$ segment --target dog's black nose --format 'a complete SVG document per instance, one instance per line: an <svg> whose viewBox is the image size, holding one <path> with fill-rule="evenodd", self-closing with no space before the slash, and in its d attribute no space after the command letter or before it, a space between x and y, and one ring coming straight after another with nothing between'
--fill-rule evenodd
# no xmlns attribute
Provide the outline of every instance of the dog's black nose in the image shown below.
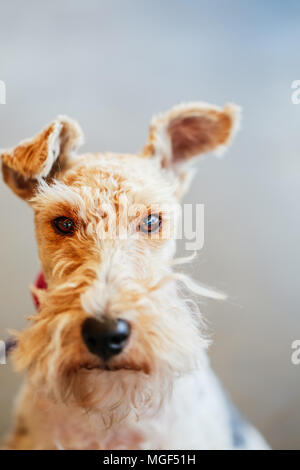
<svg viewBox="0 0 300 470"><path fill-rule="evenodd" d="M82 325L82 336L85 344L90 352L100 357L104 360L107 360L111 357L120 353L124 348L130 335L130 325L127 321L120 319L115 320L109 319L98 320L91 317L86 319Z"/></svg>

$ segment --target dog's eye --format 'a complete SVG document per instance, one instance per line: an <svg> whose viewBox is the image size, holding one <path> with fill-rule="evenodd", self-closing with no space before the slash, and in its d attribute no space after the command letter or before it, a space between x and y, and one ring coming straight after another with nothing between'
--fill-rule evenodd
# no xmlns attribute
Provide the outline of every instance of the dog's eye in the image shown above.
<svg viewBox="0 0 300 470"><path fill-rule="evenodd" d="M65 235L70 235L74 233L75 229L75 224L73 220L69 218L65 217L59 217L55 219L52 221L54 227L60 234Z"/></svg>
<svg viewBox="0 0 300 470"><path fill-rule="evenodd" d="M161 216L158 214L148 214L143 220L139 227L140 231L144 232L145 233L152 233L157 232L160 228L162 220L161 221Z"/></svg>

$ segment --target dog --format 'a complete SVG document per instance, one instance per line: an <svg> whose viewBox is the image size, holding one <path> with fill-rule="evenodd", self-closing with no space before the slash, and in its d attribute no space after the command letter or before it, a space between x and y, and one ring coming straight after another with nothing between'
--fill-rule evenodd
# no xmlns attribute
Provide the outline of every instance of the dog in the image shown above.
<svg viewBox="0 0 300 470"><path fill-rule="evenodd" d="M3 448L8 449L262 449L269 448L262 436L240 416L227 399L210 367L206 351L208 344L201 315L189 292L219 299L222 295L198 285L187 276L174 270L177 227L179 223L178 204L189 185L194 172L195 157L208 152L220 153L228 147L238 127L240 111L236 105L228 104L223 108L201 102L178 105L152 119L147 143L139 154L90 153L79 155L76 150L83 144L83 135L78 123L65 116L60 116L33 138L22 142L14 149L1 152L3 179L12 191L30 204L34 212L35 230L42 270L47 289L32 288L39 304L38 312L29 319L30 325L23 331L14 333L16 344L11 355L15 371L26 371L26 380L17 400L12 430L5 440Z"/></svg>

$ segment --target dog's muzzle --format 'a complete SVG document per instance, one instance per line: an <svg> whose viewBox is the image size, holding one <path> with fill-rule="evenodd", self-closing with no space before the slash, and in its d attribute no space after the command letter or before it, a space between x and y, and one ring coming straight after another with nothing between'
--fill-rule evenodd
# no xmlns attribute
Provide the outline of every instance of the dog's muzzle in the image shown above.
<svg viewBox="0 0 300 470"><path fill-rule="evenodd" d="M120 319L115 320L104 318L100 320L90 317L83 322L81 331L83 340L86 346L91 353L96 355L105 361L118 354L121 353L128 341L131 329L130 325L127 321Z"/></svg>

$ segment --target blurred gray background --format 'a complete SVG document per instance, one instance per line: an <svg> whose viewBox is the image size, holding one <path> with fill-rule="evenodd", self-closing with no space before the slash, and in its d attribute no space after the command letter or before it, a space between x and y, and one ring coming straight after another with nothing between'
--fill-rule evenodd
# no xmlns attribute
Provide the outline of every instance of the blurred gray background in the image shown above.
<svg viewBox="0 0 300 470"><path fill-rule="evenodd" d="M56 115L62 113L78 119L86 134L85 150L109 150L134 152L144 145L151 116L182 101L203 100L221 105L232 100L244 107L243 128L227 155L222 161L209 156L199 161L199 173L185 202L205 203L205 246L189 270L202 282L224 290L230 295L226 303L207 302L202 306L214 343L210 352L213 365L235 402L249 419L260 429L274 448L300 448L300 366L291 365L291 342L300 337L299 297L300 241L299 205L300 195L300 106L291 103L291 82L300 78L300 2L296 0L150 0L52 0L46 2L0 1L0 80L6 81L7 103L0 106L0 148L9 147L37 132ZM30 209L0 183L1 244L0 249L0 296L1 300L0 339L7 337L7 328L21 328L33 308L28 288L39 268ZM0 436L8 429L13 402L19 383L8 364L0 367Z"/></svg>

